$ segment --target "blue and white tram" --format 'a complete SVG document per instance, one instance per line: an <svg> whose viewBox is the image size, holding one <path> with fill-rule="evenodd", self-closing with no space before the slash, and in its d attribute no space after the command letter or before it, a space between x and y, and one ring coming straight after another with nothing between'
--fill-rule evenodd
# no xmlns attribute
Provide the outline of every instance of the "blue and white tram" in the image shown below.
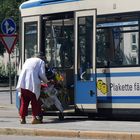
<svg viewBox="0 0 140 140"><path fill-rule="evenodd" d="M46 56L50 66L63 73L65 77L65 85L71 101L69 106L73 106L74 111L86 112L95 114L116 114L133 115L140 116L140 48L140 2L136 0L95 0L30 0L20 5L22 27L21 40L22 55L21 57L22 63L37 52L42 51Z"/></svg>

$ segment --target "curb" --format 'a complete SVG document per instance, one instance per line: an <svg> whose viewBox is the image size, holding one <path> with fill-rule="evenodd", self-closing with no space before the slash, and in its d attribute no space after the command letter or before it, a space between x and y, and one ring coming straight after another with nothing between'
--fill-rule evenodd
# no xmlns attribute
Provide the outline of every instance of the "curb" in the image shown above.
<svg viewBox="0 0 140 140"><path fill-rule="evenodd" d="M140 133L136 132L120 132L104 131L86 131L70 130L63 130L47 129L39 129L23 128L0 128L0 135L21 135L38 136L45 136L62 137L74 137L94 139L99 139L116 140L139 140L140 138Z"/></svg>

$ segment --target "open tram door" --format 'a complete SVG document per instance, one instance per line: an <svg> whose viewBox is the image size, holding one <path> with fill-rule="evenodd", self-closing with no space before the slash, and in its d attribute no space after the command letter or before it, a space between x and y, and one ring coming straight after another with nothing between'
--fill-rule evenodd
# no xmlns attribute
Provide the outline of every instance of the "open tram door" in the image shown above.
<svg viewBox="0 0 140 140"><path fill-rule="evenodd" d="M85 112L97 112L96 97L97 99L96 90L96 55L95 57L96 51L95 47L96 43L96 10L94 9L92 10L76 11L75 14L75 103L78 109Z"/></svg>

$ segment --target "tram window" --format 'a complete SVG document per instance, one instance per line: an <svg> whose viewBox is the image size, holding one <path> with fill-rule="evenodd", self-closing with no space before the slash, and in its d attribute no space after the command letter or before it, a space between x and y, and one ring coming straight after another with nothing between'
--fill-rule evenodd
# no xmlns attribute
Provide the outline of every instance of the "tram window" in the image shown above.
<svg viewBox="0 0 140 140"><path fill-rule="evenodd" d="M93 66L92 59L92 46L93 48L92 44L93 38L92 40L93 36L93 17L91 16L88 16L84 17L79 17L78 20L78 56L77 54L78 58L77 57L78 61L78 73L79 77L77 77L81 80L90 80L90 69L92 69L92 64Z"/></svg>
<svg viewBox="0 0 140 140"><path fill-rule="evenodd" d="M111 23L108 24L110 25L105 27L99 28L97 28L97 67L106 67L104 66L113 67L130 66L139 64L139 46L138 42L139 38L139 34L138 32L139 28L138 25L120 26L111 26ZM135 56L135 60L134 61L133 56ZM123 25L126 25L124 24L126 23L122 22ZM114 24L117 25L117 24L118 23ZM119 25L121 25L120 22Z"/></svg>
<svg viewBox="0 0 140 140"><path fill-rule="evenodd" d="M138 43L137 40L138 42L137 38L137 34L132 34L132 51L136 51L137 49L137 45Z"/></svg>
<svg viewBox="0 0 140 140"><path fill-rule="evenodd" d="M24 47L25 51L25 59L29 58L33 56L34 56L35 52L36 54L38 50L37 43L37 22L33 22L29 23L25 23L25 35L24 33L25 37L25 43L24 41L25 45L25 49Z"/></svg>
<svg viewBox="0 0 140 140"><path fill-rule="evenodd" d="M49 61L49 65L52 67L64 67L62 68L72 67L73 65L73 61L74 45L74 41L73 36L74 38L74 32L73 28L74 26L73 19L62 19L58 20L54 20L46 21L45 24L45 48L47 60Z"/></svg>

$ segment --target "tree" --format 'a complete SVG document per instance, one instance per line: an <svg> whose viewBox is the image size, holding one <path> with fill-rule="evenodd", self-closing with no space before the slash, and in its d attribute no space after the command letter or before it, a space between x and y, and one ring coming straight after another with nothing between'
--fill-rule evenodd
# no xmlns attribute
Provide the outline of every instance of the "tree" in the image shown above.
<svg viewBox="0 0 140 140"><path fill-rule="evenodd" d="M7 18L11 18L15 21L17 29L16 27L16 31L18 35L19 32L19 23L20 19L19 18L20 16L19 5L25 1L28 1L26 0L0 0L0 25L4 19ZM5 51L5 49L1 42L0 43L0 55L4 55L3 54ZM0 32L1 33L2 33L1 29Z"/></svg>

